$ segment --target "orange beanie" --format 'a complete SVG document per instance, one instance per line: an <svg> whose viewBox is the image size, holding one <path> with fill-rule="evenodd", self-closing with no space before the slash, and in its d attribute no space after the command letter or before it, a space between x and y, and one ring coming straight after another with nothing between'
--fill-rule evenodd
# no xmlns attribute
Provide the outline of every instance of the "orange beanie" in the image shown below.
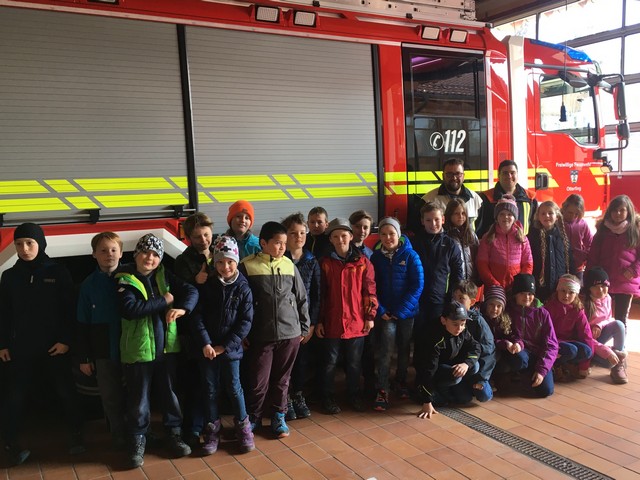
<svg viewBox="0 0 640 480"><path fill-rule="evenodd" d="M244 213L248 215L251 220L252 225L254 221L254 209L250 202L243 200L238 200L230 206L228 211L227 220L228 224L231 225L231 221L236 215L240 213Z"/></svg>

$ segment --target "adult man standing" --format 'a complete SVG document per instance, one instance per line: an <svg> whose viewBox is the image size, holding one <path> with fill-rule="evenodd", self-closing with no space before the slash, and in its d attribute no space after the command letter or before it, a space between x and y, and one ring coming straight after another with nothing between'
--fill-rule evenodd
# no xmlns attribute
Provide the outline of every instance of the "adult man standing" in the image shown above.
<svg viewBox="0 0 640 480"><path fill-rule="evenodd" d="M454 198L461 198L466 204L467 212L469 223L472 227L477 217L483 201L480 196L463 185L464 179L464 160L456 158L450 158L443 164L443 182L440 187L432 190L422 197L423 202L435 202L441 204L444 212L449 201Z"/></svg>
<svg viewBox="0 0 640 480"><path fill-rule="evenodd" d="M494 222L494 209L497 202L503 195L508 194L512 195L515 199L518 207L518 220L522 225L526 234L533 219L538 205L534 191L524 188L518 184L518 170L516 162L512 160L505 160L500 163L498 171L498 181L494 188L488 190L480 193L483 202L476 223L476 231L479 238L486 233L489 228Z"/></svg>

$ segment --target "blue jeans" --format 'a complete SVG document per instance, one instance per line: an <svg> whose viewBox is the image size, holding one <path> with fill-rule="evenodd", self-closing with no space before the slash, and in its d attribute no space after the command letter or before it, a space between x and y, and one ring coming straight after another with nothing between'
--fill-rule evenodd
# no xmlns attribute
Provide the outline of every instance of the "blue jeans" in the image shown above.
<svg viewBox="0 0 640 480"><path fill-rule="evenodd" d="M525 349L516 354L504 354L502 358L508 367L508 371L524 373L526 376L524 380L529 386L532 383L531 378L534 372L534 368L538 358L526 349ZM536 387L532 387L533 395L543 398L552 395L554 392L554 381L552 372L551 370L544 376L541 384Z"/></svg>
<svg viewBox="0 0 640 480"><path fill-rule="evenodd" d="M376 389L389 390L390 364L394 345L397 346L397 357L396 380L399 383L406 383L407 373L410 356L410 344L413 328L413 319L392 320L386 321L378 318L374 331L377 342L377 356L376 360L377 376Z"/></svg>
<svg viewBox="0 0 640 480"><path fill-rule="evenodd" d="M333 397L335 392L335 373L341 348L344 350L344 357L346 369L346 375L347 391L350 398L357 396L359 393L359 386L360 380L362 355L364 344L364 337L350 338L352 339L328 338L323 339L325 350L325 360L323 368L323 398Z"/></svg>
<svg viewBox="0 0 640 480"><path fill-rule="evenodd" d="M205 423L212 423L219 419L220 415L218 407L218 397L220 389L220 384L221 378L224 383L226 391L230 398L235 417L238 421L244 420L247 416L244 394L240 381L240 360L216 359L210 360L203 357L200 362L202 381L204 388L204 399Z"/></svg>
<svg viewBox="0 0 640 480"><path fill-rule="evenodd" d="M440 364L436 372L435 377L436 399L439 395L446 403L465 404L471 402L473 396L471 383L468 381L474 374L478 372L479 366L477 362L473 366L469 368L463 377L453 377L452 370L455 365L445 364Z"/></svg>
<svg viewBox="0 0 640 480"><path fill-rule="evenodd" d="M592 349L584 343L576 341L564 342L566 341L559 341L559 350L557 359L555 363L557 365L563 365L569 363L574 364L578 364L583 361L590 359L593 353Z"/></svg>
<svg viewBox="0 0 640 480"><path fill-rule="evenodd" d="M162 355L159 359L149 362L144 362L122 365L126 383L126 413L127 433L133 435L145 435L149 427L151 414L150 405L150 394L152 381L158 392L163 414L163 425L173 432L180 431L182 423L182 415L179 403L174 389L176 365L176 353Z"/></svg>

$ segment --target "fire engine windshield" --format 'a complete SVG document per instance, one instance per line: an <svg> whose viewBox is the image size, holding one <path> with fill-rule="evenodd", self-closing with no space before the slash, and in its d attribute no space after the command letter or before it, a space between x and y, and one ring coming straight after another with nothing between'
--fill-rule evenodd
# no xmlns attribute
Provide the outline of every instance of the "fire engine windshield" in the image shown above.
<svg viewBox="0 0 640 480"><path fill-rule="evenodd" d="M569 82L559 76L543 76L540 82L540 119L542 131L563 133L572 136L579 144L596 144L598 140L598 134L593 89L586 84L582 85L577 82Z"/></svg>

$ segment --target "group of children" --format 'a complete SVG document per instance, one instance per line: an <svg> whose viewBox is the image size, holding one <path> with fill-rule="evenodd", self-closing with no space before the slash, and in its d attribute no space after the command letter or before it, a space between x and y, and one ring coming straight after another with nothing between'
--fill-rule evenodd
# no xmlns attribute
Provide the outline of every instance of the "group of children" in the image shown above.
<svg viewBox="0 0 640 480"><path fill-rule="evenodd" d="M45 256L46 240L39 226L25 223L14 231L18 263L1 276L0 299L6 309L0 317L0 359L7 365L9 388L3 411L2 436L13 463L23 463L31 453L17 442L23 399L37 368L48 372L65 407L73 454L84 450L71 370L70 344L85 376L95 374L115 447L127 449L127 467L143 465L151 412L151 386L159 397L168 447L175 458L189 454L195 446L205 455L216 452L221 438L221 393L229 397L239 451L248 452L255 448L253 435L268 417L272 434L279 439L289 435L288 421L311 415L304 393L311 384L325 414L339 414L334 382L337 367L344 366L348 404L357 411L365 410L360 379L364 376L365 391L374 390L374 410L388 410L391 390L408 399L412 341L416 394L423 407L417 416L430 419L437 406L490 400L497 388L521 386L540 398L553 394L554 378L587 377L592 357L610 367L614 383L626 383L625 326L632 298L640 285L640 226L630 199L623 195L612 200L593 238L583 219L582 197L570 194L560 210L552 201L539 205L535 224L525 236L514 199L506 194L495 205L495 223L480 241L476 236L463 201L454 198L444 210L437 203L425 203L420 212L423 229L410 239L393 216L378 221L378 241L372 249L365 245L374 220L365 210L330 221L323 207L312 208L306 220L300 212L277 222L265 222L257 238L252 232L254 206L242 199L229 207L228 231L214 239L212 221L202 212L189 216L182 225L191 245L176 259L174 273L163 267L163 240L149 233L138 240L131 264L121 265L122 240L112 231L95 235L91 244L98 267L81 285L75 315L73 287L68 271ZM394 348L398 351L394 382L390 374Z"/></svg>

